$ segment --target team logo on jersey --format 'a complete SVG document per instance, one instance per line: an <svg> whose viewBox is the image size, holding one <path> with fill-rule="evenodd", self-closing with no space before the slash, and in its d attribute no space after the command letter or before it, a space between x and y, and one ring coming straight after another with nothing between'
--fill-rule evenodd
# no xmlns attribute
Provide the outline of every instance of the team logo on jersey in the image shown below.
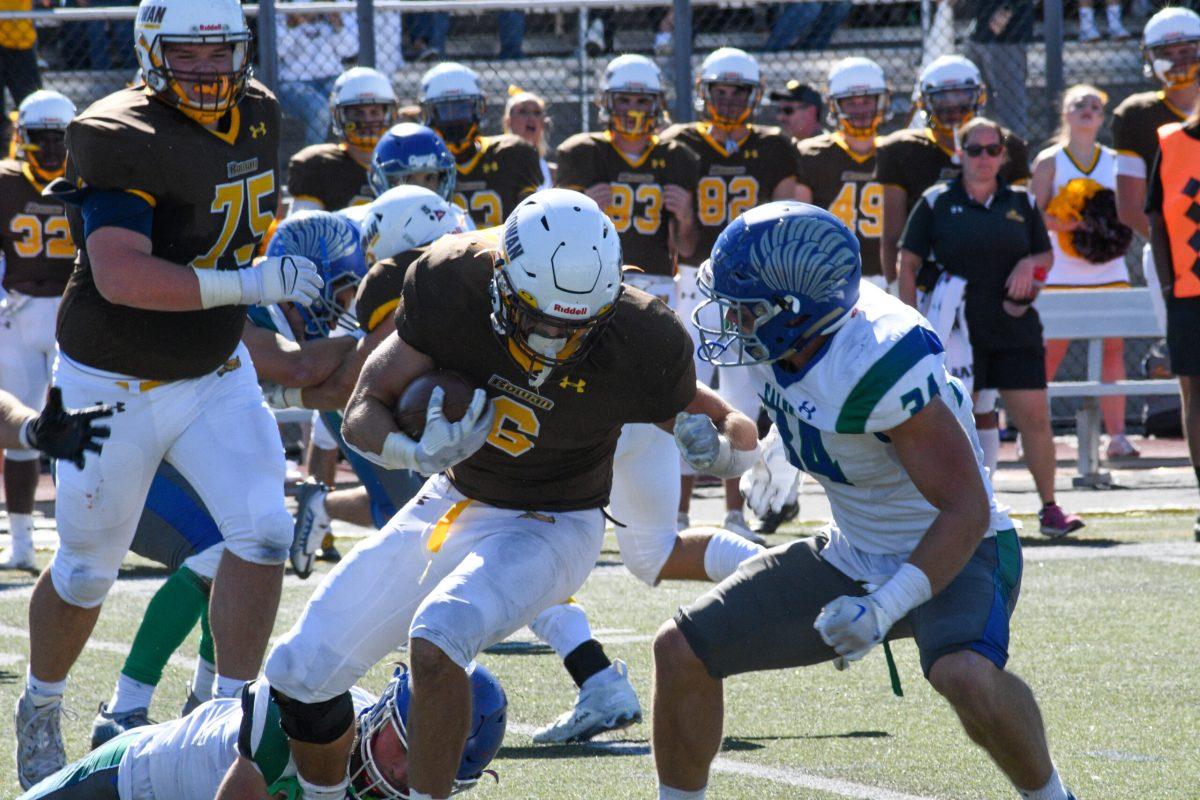
<svg viewBox="0 0 1200 800"><path fill-rule="evenodd" d="M551 410L554 406L554 402L536 393L516 385L501 376L494 374L488 379L488 385L538 408L547 411Z"/></svg>
<svg viewBox="0 0 1200 800"><path fill-rule="evenodd" d="M257 171L259 166L259 159L256 157L246 161L236 162L227 162L227 176L232 179Z"/></svg>
<svg viewBox="0 0 1200 800"><path fill-rule="evenodd" d="M265 122L261 122L256 125L252 125L250 128L251 135L253 139L256 139L266 135L267 129Z"/></svg>
<svg viewBox="0 0 1200 800"><path fill-rule="evenodd" d="M1010 209L1005 216L1006 219L1020 223L1025 223L1025 218L1015 209Z"/></svg>
<svg viewBox="0 0 1200 800"><path fill-rule="evenodd" d="M576 381L571 381L568 376L564 376L559 384L559 388L566 389L574 388L577 394L584 394L586 381L583 378Z"/></svg>
<svg viewBox="0 0 1200 800"><path fill-rule="evenodd" d="M796 411L804 414L807 420L811 420L817 408L806 400L803 401L797 406Z"/></svg>
<svg viewBox="0 0 1200 800"><path fill-rule="evenodd" d="M754 244L751 257L753 262L759 265L763 282L771 289L782 294L799 294L809 298L816 303L825 303L836 297L842 297L850 276L857 265L858 257L850 245L852 240L842 235L838 228L818 219L801 216L790 216L782 219Z"/></svg>
<svg viewBox="0 0 1200 800"><path fill-rule="evenodd" d="M235 370L239 369L242 365L239 357L235 356L235 357L225 362L217 371L217 376L220 377Z"/></svg>

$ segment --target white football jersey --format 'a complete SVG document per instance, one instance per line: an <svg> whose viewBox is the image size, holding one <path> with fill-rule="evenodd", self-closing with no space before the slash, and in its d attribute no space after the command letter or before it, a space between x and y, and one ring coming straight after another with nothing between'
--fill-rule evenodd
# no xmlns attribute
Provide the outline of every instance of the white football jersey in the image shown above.
<svg viewBox="0 0 1200 800"><path fill-rule="evenodd" d="M970 396L946 371L942 345L927 320L912 308L866 281L850 318L828 341L825 352L806 370L794 375L765 364L755 367L763 381L762 399L780 433L790 461L822 483L832 508L831 545L825 557L856 579L877 583L889 577L922 538L938 513L910 480L885 432L903 423L937 396L953 411L971 439L992 506L992 525L988 535L1013 526L994 500L975 431Z"/></svg>
<svg viewBox="0 0 1200 800"><path fill-rule="evenodd" d="M132 740L121 760L118 773L118 792L121 800L213 800L225 773L238 757L238 740L243 720L241 697L215 699L202 704L186 717L133 730L123 735ZM270 783L296 774L287 739L279 725L278 710L269 695L269 686L263 677L256 682L250 745L256 763ZM373 704L376 698L355 686L352 695L356 714Z"/></svg>

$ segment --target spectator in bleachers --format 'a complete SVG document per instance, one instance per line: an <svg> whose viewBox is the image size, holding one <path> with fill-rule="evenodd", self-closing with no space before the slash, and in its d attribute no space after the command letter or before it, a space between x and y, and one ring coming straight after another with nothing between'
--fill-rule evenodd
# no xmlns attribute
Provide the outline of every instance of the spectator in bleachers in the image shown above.
<svg viewBox="0 0 1200 800"><path fill-rule="evenodd" d="M827 48L833 35L850 13L852 2L810 2L806 1L775 5L776 15L763 48L769 51L778 51L792 49L817 50Z"/></svg>
<svg viewBox="0 0 1200 800"><path fill-rule="evenodd" d="M958 153L963 174L926 190L910 215L901 239L900 297L916 307L916 276L927 258L934 258L945 273L962 280L975 391L997 389L1010 418L1021 433L1027 464L1043 506L1039 512L1040 530L1054 538L1084 527L1082 521L1055 503L1056 452L1050 425L1042 328L1037 313L1030 305L1053 260L1052 248L1040 213L1027 189L1009 185L998 177L1005 154L1003 128L994 121L978 116L960 128Z"/></svg>
<svg viewBox="0 0 1200 800"><path fill-rule="evenodd" d="M132 70L136 65L132 49L127 44L133 40L133 19L97 20L67 24L66 30L75 32L77 36L67 35L61 45L69 65L88 68L93 70L122 69ZM84 8L128 6L133 0L70 0L65 5Z"/></svg>
<svg viewBox="0 0 1200 800"><path fill-rule="evenodd" d="M775 111L777 123L783 131L799 141L822 134L823 130L820 119L824 104L820 92L808 85L794 79L788 81L784 88L769 91L768 98Z"/></svg>
<svg viewBox="0 0 1200 800"><path fill-rule="evenodd" d="M1035 161L1030 189L1043 213L1043 219L1051 233L1054 261L1046 282L1046 290L1082 288L1127 288L1130 284L1125 257L1133 232L1118 221L1115 195L1118 152L1097 142L1097 135L1103 124L1107 94L1091 85L1079 84L1068 89L1062 100L1062 121L1056 144L1040 153ZM1125 396L1109 396L1099 399L1106 430L1110 438L1106 451L1109 458L1135 457L1141 455L1125 436ZM1116 337L1103 340L1102 380L1108 382L1125 379L1124 339ZM1069 346L1069 340L1046 341L1046 375L1052 381Z"/></svg>
<svg viewBox="0 0 1200 800"><path fill-rule="evenodd" d="M404 23L413 51L412 60L418 62L436 60L444 56L446 41L450 24L450 15L445 12L407 14Z"/></svg>
<svg viewBox="0 0 1200 800"><path fill-rule="evenodd" d="M1101 40L1102 36L1096 24L1095 15L1094 0L1079 0L1079 41L1085 43ZM1122 12L1120 0L1106 0L1105 6L1108 37L1113 40L1122 40L1130 38L1131 34L1125 29L1121 18Z"/></svg>
<svg viewBox="0 0 1200 800"><path fill-rule="evenodd" d="M1185 123L1165 126L1159 130L1160 148L1150 175L1145 210L1149 218L1150 238L1154 264L1166 308L1166 331L1172 371L1179 378L1183 407L1184 429L1193 468L1200 484L1200 334L1200 274L1197 270L1200 248L1195 244L1197 203L1196 184L1200 174L1200 113L1194 110ZM1200 542L1200 520L1199 516L1194 527L1195 538Z"/></svg>
<svg viewBox="0 0 1200 800"><path fill-rule="evenodd" d="M497 13L497 27L499 39L498 59L520 59L523 55L523 42L525 31L525 13L518 11L502 11Z"/></svg>
<svg viewBox="0 0 1200 800"><path fill-rule="evenodd" d="M965 54L980 68L990 92L989 110L1003 125L1023 138L1029 137L1026 83L1028 70L1027 49L1033 38L1035 12L1033 0L978 0L975 6L975 17L972 31L964 48Z"/></svg>
<svg viewBox="0 0 1200 800"><path fill-rule="evenodd" d="M342 58L356 55L358 41L344 35L346 15L325 13L279 13L276 27L279 70L278 97L285 115L302 124L304 146L324 141L329 133L331 121L329 99L333 83L342 71Z"/></svg>
<svg viewBox="0 0 1200 800"><path fill-rule="evenodd" d="M546 105L544 97L511 84L508 90L509 97L506 103L502 120L503 131L518 136L536 148L539 154L543 182L539 189L553 188L555 165L545 160L549 149L546 139L547 127Z"/></svg>
<svg viewBox="0 0 1200 800"><path fill-rule="evenodd" d="M36 51L37 34L31 19L0 20L0 141L8 143L11 133L11 125L4 102L4 89L8 91L14 107L18 107L27 95L40 88L41 82ZM32 0L0 0L0 11L32 11Z"/></svg>

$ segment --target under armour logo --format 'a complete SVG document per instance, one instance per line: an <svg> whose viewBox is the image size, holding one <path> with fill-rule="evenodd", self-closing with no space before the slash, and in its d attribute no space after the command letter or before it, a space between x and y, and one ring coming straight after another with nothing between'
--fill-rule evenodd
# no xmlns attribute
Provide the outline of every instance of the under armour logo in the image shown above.
<svg viewBox="0 0 1200 800"><path fill-rule="evenodd" d="M665 159L651 159L650 165L652 169L666 169L666 163Z"/></svg>
<svg viewBox="0 0 1200 800"><path fill-rule="evenodd" d="M812 405L806 401L802 401L797 407L797 413L801 412L805 414L807 420L811 420L816 410L815 406Z"/></svg>
<svg viewBox="0 0 1200 800"><path fill-rule="evenodd" d="M584 393L584 387L586 382L583 378L573 382L567 377L563 377L559 384L559 388L566 389L574 388L577 393L580 394Z"/></svg>
<svg viewBox="0 0 1200 800"><path fill-rule="evenodd" d="M758 158L758 153L757 149L743 150L745 159L754 159Z"/></svg>
<svg viewBox="0 0 1200 800"><path fill-rule="evenodd" d="M950 214L960 214L964 213L964 207L960 205L952 205L950 208Z"/></svg>
<svg viewBox="0 0 1200 800"><path fill-rule="evenodd" d="M484 174L496 172L498 169L498 164L495 162L488 162L483 164L482 171Z"/></svg>
<svg viewBox="0 0 1200 800"><path fill-rule="evenodd" d="M253 139L256 139L266 135L267 129L265 122L263 122L256 125L252 125L249 130Z"/></svg>

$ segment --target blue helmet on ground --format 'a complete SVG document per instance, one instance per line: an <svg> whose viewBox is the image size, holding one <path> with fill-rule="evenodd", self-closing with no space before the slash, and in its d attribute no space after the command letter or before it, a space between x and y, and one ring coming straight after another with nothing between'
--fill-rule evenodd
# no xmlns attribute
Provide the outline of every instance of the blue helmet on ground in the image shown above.
<svg viewBox="0 0 1200 800"><path fill-rule="evenodd" d="M376 704L361 712L357 721L358 741L352 754L350 795L360 799L405 800L410 796L407 773L407 721L411 699L411 680L407 667L400 664ZM473 788L482 778L488 765L499 751L506 731L507 697L495 676L482 665L473 664L468 671L472 697L472 715L462 756L451 793L455 795Z"/></svg>
<svg viewBox="0 0 1200 800"><path fill-rule="evenodd" d="M858 301L861 272L860 247L856 236L836 216L813 205L792 201L768 202L741 215L726 227L715 243L710 259L701 266L698 277L699 291L708 299L694 311L692 320L700 332L699 356L710 363L729 366L768 363L790 356L818 336L836 331L849 317L849 312ZM709 307L715 305L720 319Z"/></svg>
<svg viewBox="0 0 1200 800"><path fill-rule="evenodd" d="M297 255L306 257L316 264L325 284L320 295L309 307L295 306L305 324L305 333L310 337L327 336L336 327L352 329L358 326L351 311L354 291L366 274L367 267L359 229L345 217L325 211L304 211L288 217L280 223L267 248L267 256Z"/></svg>
<svg viewBox="0 0 1200 800"><path fill-rule="evenodd" d="M377 196L396 186L411 182L411 176L423 173L433 173L437 179L419 184L436 192L444 199L449 200L454 191L457 172L455 159L439 135L428 127L414 123L402 123L394 126L386 132L375 147L368 177L369 184Z"/></svg>

